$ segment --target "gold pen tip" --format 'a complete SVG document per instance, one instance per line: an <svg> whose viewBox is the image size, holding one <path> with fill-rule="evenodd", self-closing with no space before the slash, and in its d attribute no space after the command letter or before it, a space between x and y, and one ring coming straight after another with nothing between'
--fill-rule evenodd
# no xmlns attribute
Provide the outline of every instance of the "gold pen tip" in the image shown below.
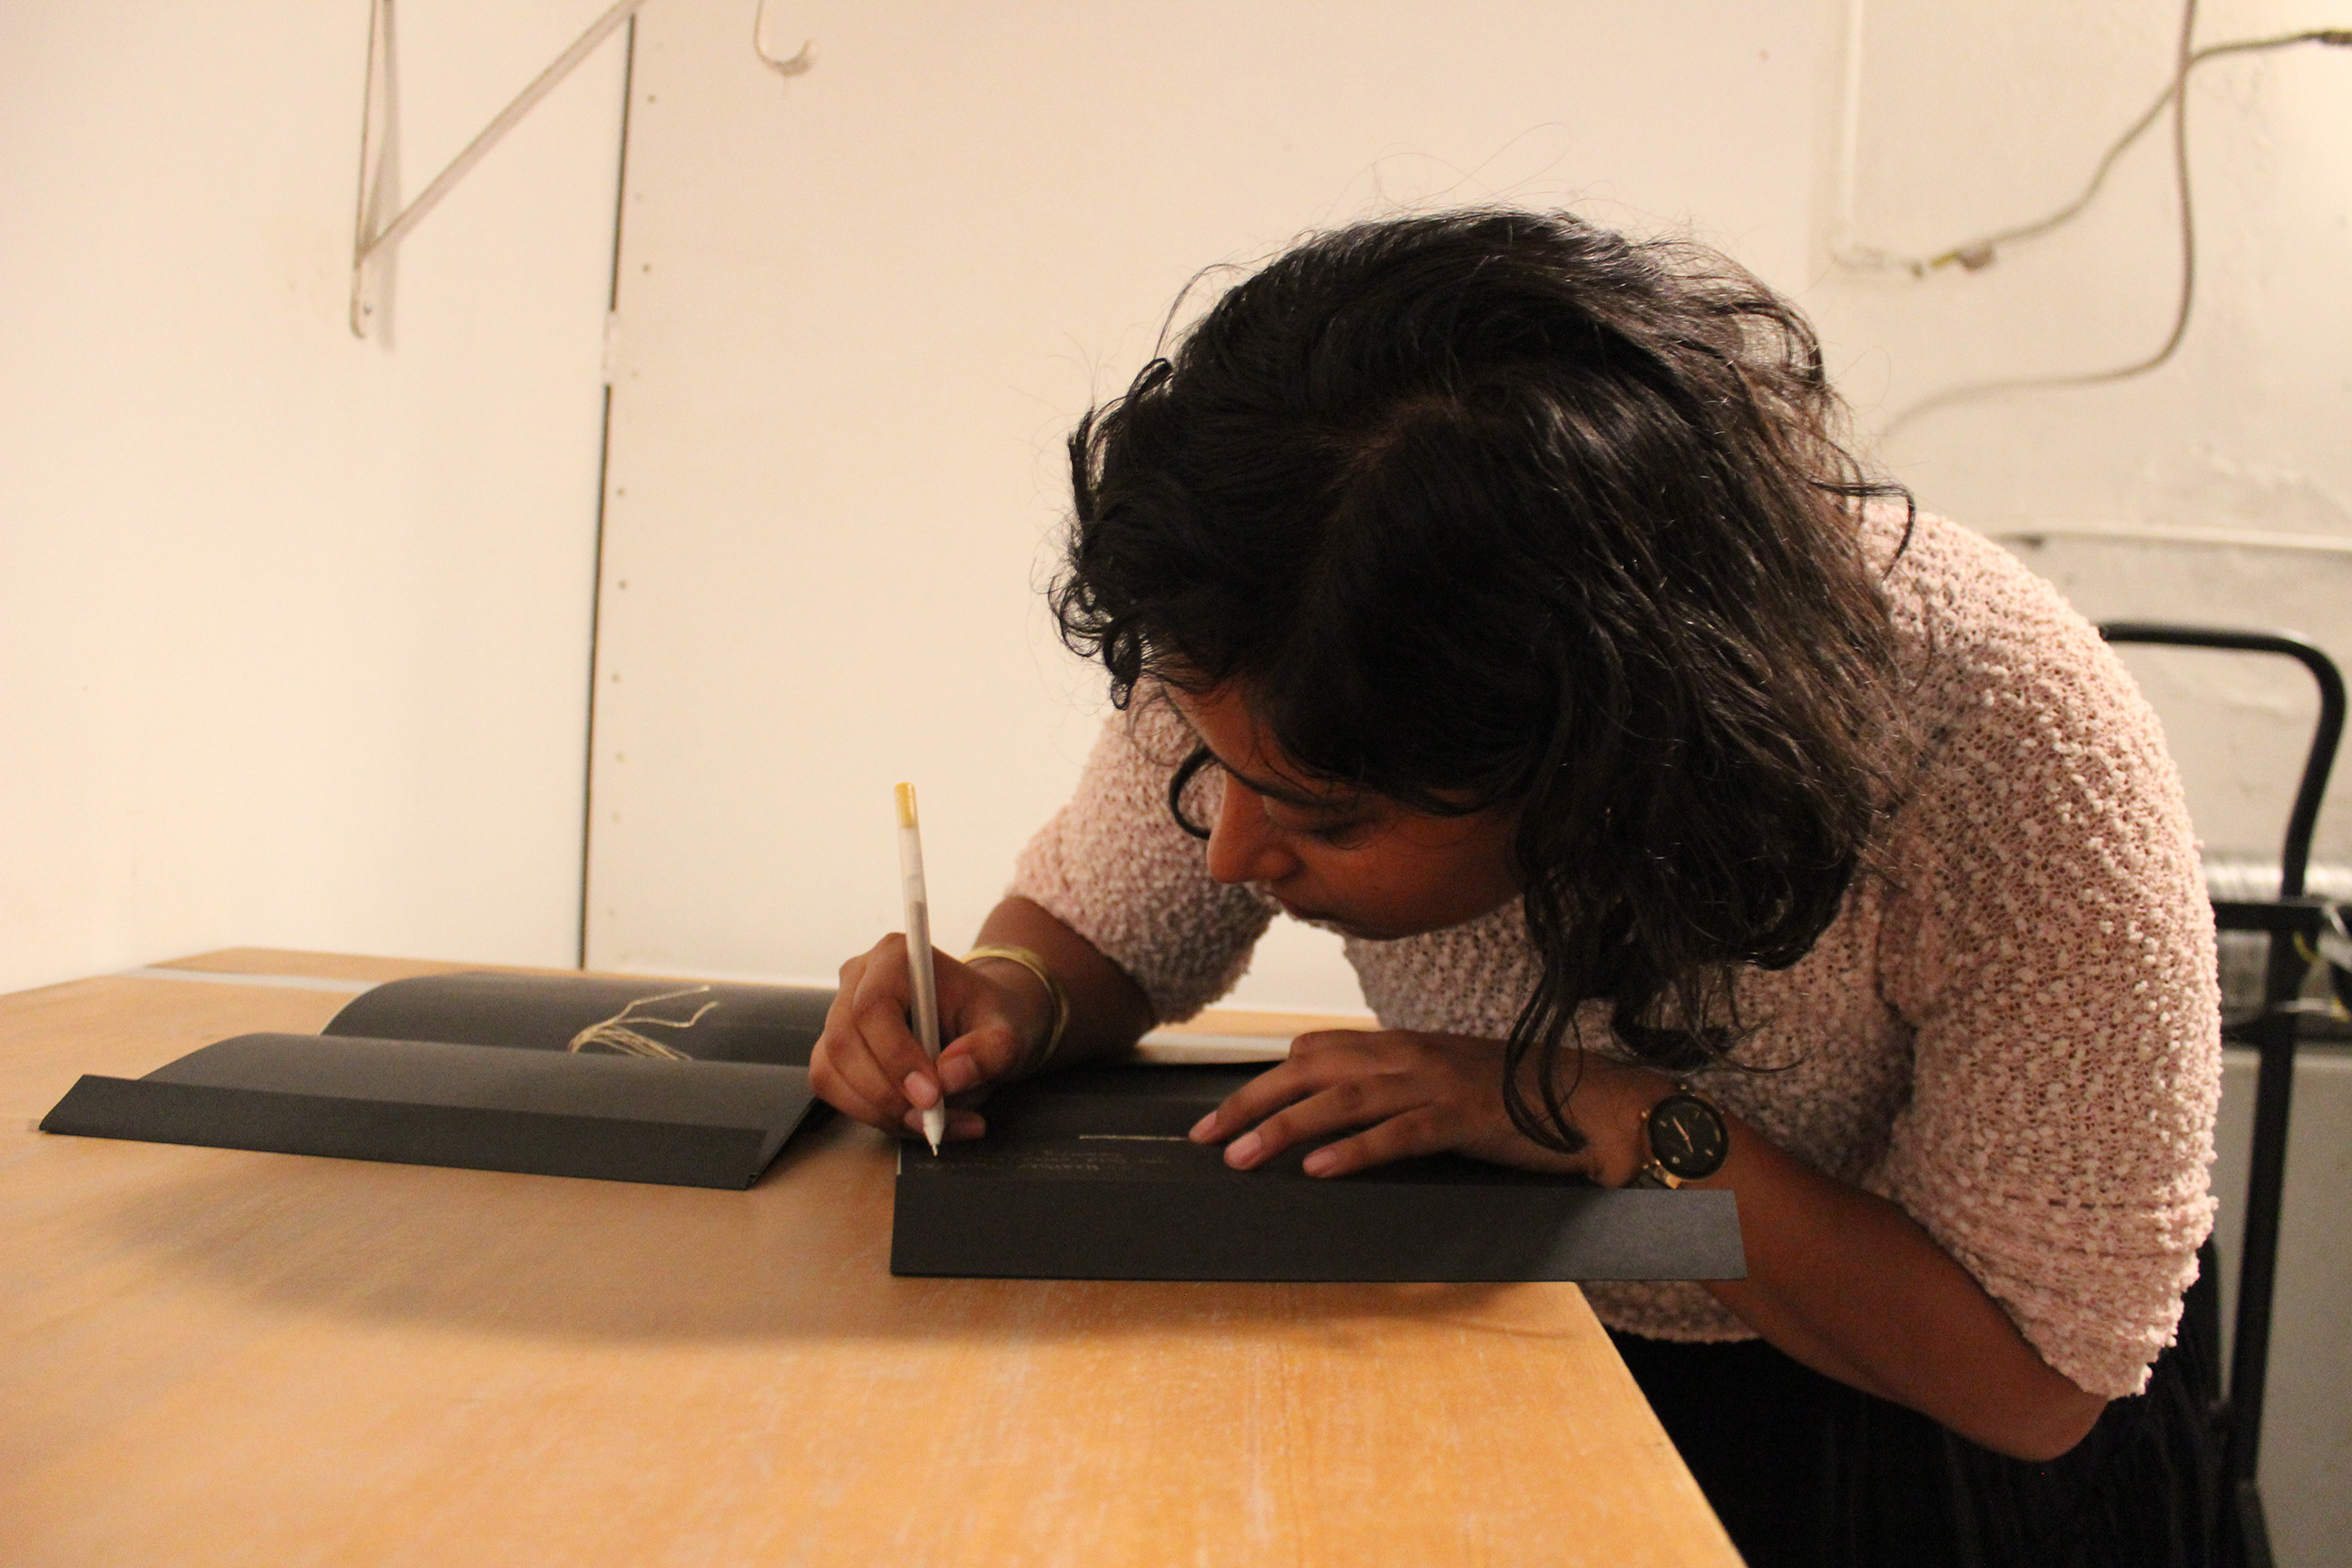
<svg viewBox="0 0 2352 1568"><path fill-rule="evenodd" d="M912 828L918 826L916 798L912 783L901 782L896 785L895 795L898 821L901 828Z"/></svg>

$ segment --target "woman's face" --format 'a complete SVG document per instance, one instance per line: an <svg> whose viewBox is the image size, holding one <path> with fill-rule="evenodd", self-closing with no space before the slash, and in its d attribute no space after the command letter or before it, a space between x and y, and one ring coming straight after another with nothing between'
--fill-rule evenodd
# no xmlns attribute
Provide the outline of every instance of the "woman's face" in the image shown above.
<svg viewBox="0 0 2352 1568"><path fill-rule="evenodd" d="M1455 925L1499 907L1519 891L1510 849L1517 819L1508 808L1494 807L1464 816L1438 816L1412 810L1391 799L1304 778L1284 755L1232 687L1198 694L1171 691L1171 700L1224 773L1223 797L1211 825L1207 867L1218 881L1264 886L1294 916L1329 924L1350 935L1384 941Z"/></svg>

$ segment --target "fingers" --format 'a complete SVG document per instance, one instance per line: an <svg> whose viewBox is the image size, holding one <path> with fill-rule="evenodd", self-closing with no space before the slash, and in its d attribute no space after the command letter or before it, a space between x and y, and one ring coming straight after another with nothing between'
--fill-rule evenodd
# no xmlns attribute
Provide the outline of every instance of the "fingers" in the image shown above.
<svg viewBox="0 0 2352 1568"><path fill-rule="evenodd" d="M841 984L811 1059L811 1085L815 1093L845 1113L887 1131L898 1131L909 1110L938 1102L939 1092L931 1061L908 1025L911 988L904 935L894 932L842 967Z"/></svg>
<svg viewBox="0 0 2352 1568"><path fill-rule="evenodd" d="M946 1123L943 1141L961 1141L980 1138L985 1134L985 1121L978 1113L965 1110L950 1110ZM912 1137L922 1137L921 1112L918 1110L910 1110L903 1121L901 1131Z"/></svg>
<svg viewBox="0 0 2352 1568"><path fill-rule="evenodd" d="M1253 1127L1260 1127L1287 1107L1323 1091L1333 1082L1331 1077L1292 1060L1258 1075L1231 1094L1191 1130L1188 1135L1193 1142L1211 1142L1244 1136Z"/></svg>
<svg viewBox="0 0 2352 1568"><path fill-rule="evenodd" d="M1384 1053L1368 1045L1360 1034L1346 1048L1318 1049L1303 1037L1290 1059L1239 1088L1190 1131L1195 1142L1231 1137L1225 1162L1235 1169L1253 1169L1299 1142L1388 1120L1429 1103L1430 1086L1408 1073L1385 1070Z"/></svg>
<svg viewBox="0 0 2352 1568"><path fill-rule="evenodd" d="M1024 1040L1010 1022L997 1018L973 1026L951 1041L942 1051L938 1065L938 1079L949 1095L967 1095L1008 1077L1018 1068L1025 1052Z"/></svg>
<svg viewBox="0 0 2352 1568"><path fill-rule="evenodd" d="M1229 1138L1225 1163L1236 1169L1258 1168L1295 1145L1352 1131L1353 1134L1309 1153L1302 1166L1312 1176L1339 1175L1393 1160L1457 1149L1521 1163L1526 1152L1509 1146L1515 1135L1501 1102L1501 1043L1407 1032L1336 1031L1299 1037L1287 1061L1246 1083L1196 1125L1190 1134L1196 1142Z"/></svg>
<svg viewBox="0 0 2352 1568"><path fill-rule="evenodd" d="M1231 1142L1225 1152L1226 1163L1236 1169L1254 1169L1296 1144L1351 1129L1384 1127L1402 1117L1427 1110L1432 1100L1425 1088L1406 1078L1385 1076L1343 1079L1272 1111ZM1366 1157L1349 1169L1379 1162ZM1423 1152L1428 1150L1416 1147L1408 1152Z"/></svg>
<svg viewBox="0 0 2352 1568"><path fill-rule="evenodd" d="M1251 1126L1296 1100L1391 1065L1396 1053L1381 1036L1361 1031L1324 1031L1297 1037L1287 1060L1244 1084L1192 1130L1194 1142L1212 1142Z"/></svg>
<svg viewBox="0 0 2352 1568"><path fill-rule="evenodd" d="M899 1132L945 1097L958 1110L984 1097L988 1088L1016 1071L1024 1055L1024 1043L1006 996L982 972L934 952L943 1032L950 1037L935 1065L908 1024L912 992L904 936L894 932L842 966L840 985L810 1061L812 1090L845 1113L887 1131ZM951 1112L950 1136L979 1136L979 1119L959 1122Z"/></svg>
<svg viewBox="0 0 2352 1568"><path fill-rule="evenodd" d="M938 1078L948 1094L966 1098L983 1093L988 1087L1019 1075L1029 1061L1032 1042L1018 1024L1017 996L1007 986L1008 965L992 971L944 960L940 967L943 1031L948 1037L939 1062Z"/></svg>
<svg viewBox="0 0 2352 1568"><path fill-rule="evenodd" d="M1357 1134L1332 1142L1309 1153L1302 1163L1307 1174L1319 1177L1342 1175L1390 1162L1444 1152L1459 1146L1459 1138L1434 1108L1423 1106L1382 1121Z"/></svg>
<svg viewBox="0 0 2352 1568"><path fill-rule="evenodd" d="M1385 1032L1359 1029L1314 1030L1294 1037L1289 1055L1295 1060L1329 1054L1370 1050L1392 1044L1397 1037Z"/></svg>

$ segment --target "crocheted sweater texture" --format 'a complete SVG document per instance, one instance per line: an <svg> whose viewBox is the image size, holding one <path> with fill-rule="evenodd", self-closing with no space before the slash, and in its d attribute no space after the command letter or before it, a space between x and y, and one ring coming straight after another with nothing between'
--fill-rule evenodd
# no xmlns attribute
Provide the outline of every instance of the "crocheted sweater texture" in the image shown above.
<svg viewBox="0 0 2352 1568"><path fill-rule="evenodd" d="M2207 1190L2221 1055L2212 925L2179 784L2154 716L2113 654L2054 590L1978 534L1924 515L1898 554L1902 510L1879 509L1865 522L1865 543L1883 563L1907 659L1915 758L1873 864L1811 954L1788 970L1739 976L1742 1015L1755 1028L1732 1067L1699 1075L1706 1090L1786 1151L1902 1206L2000 1302L2049 1364L2091 1393L2134 1394L2174 1330L2214 1209ZM1262 892L1210 879L1202 848L1171 820L1166 784L1189 742L1163 705L1139 703L1105 726L1076 794L1022 852L1013 887L1087 937L1139 984L1163 1022L1191 1016L1231 988L1276 910ZM1455 927L1396 941L1347 940L1346 953L1382 1027L1506 1036L1538 970L1517 901ZM1752 1331L1695 1283L1620 1281L1584 1288L1604 1322L1647 1336L1692 1342L1752 1338ZM1593 1004L1584 1038L1606 1041L1605 1005Z"/></svg>

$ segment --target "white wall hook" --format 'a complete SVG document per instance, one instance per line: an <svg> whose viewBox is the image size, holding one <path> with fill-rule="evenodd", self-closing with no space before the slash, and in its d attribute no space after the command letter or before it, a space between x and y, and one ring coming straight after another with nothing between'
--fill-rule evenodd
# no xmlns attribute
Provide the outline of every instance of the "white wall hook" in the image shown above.
<svg viewBox="0 0 2352 1568"><path fill-rule="evenodd" d="M813 40L803 40L796 52L788 57L781 57L782 42L770 24L768 0L759 0L755 14L752 43L755 55L767 66L787 78L804 75L814 64Z"/></svg>

